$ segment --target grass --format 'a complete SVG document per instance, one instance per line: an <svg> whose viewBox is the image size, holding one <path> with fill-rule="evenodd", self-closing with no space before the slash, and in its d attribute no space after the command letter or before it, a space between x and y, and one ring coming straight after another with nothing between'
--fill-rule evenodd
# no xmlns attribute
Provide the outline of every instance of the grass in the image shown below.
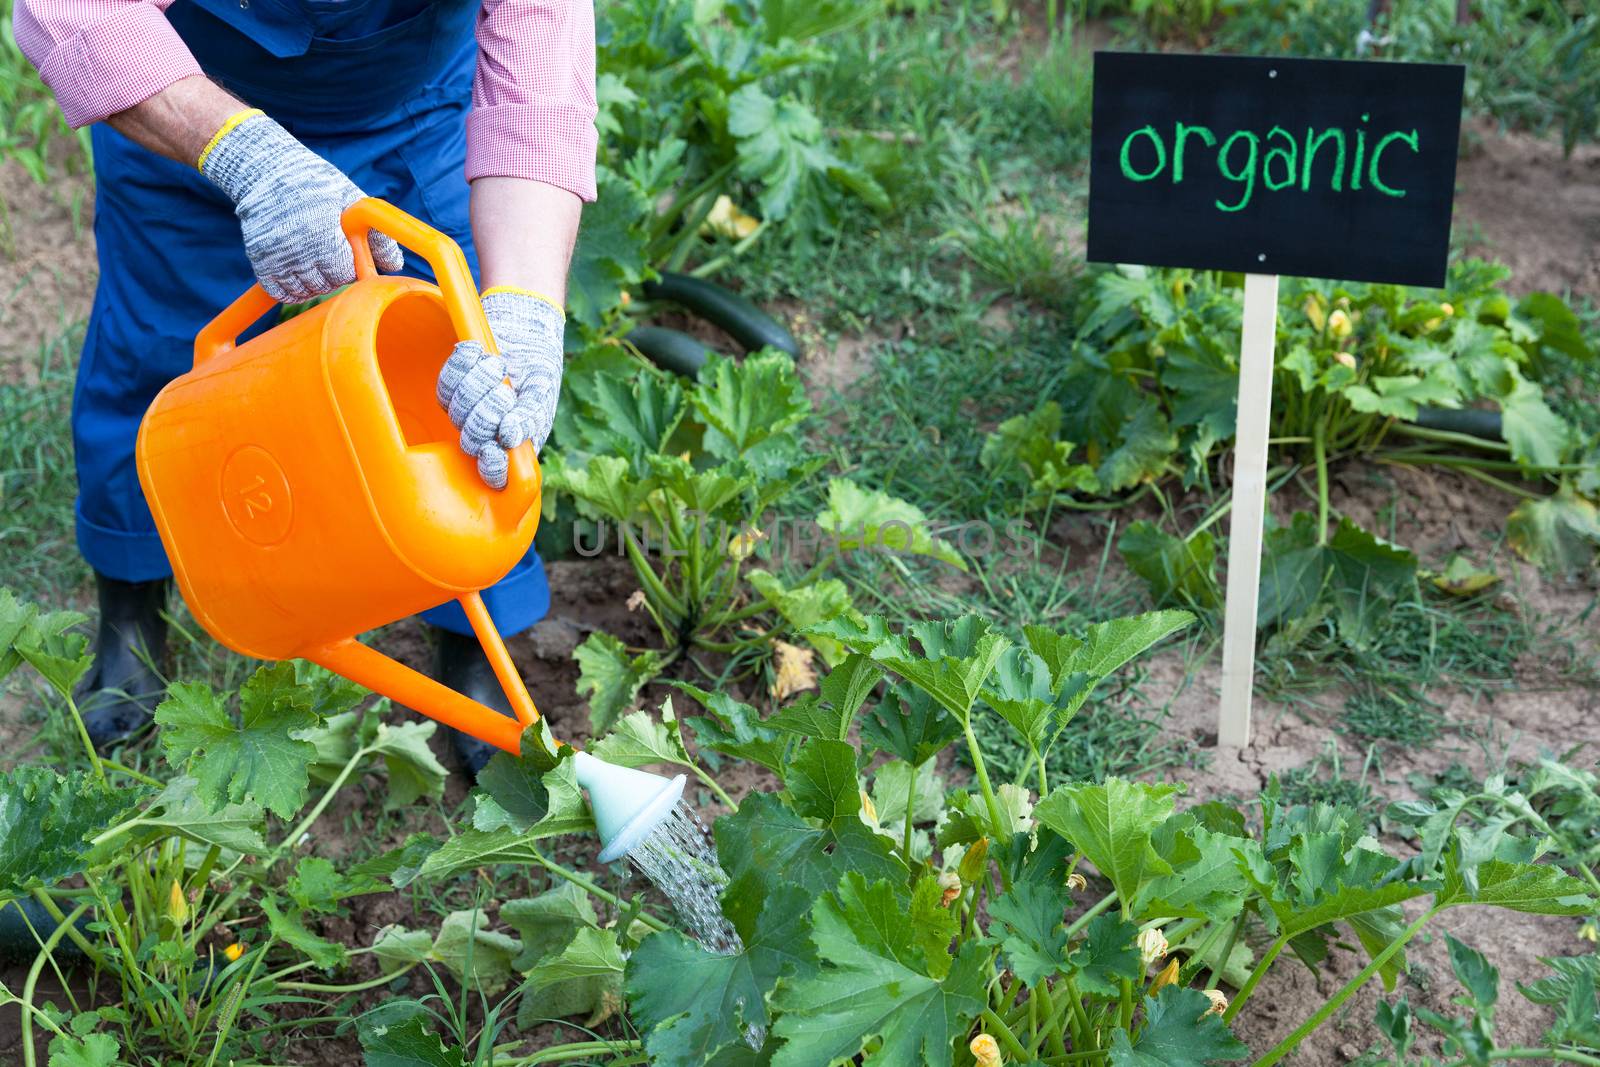
<svg viewBox="0 0 1600 1067"><path fill-rule="evenodd" d="M68 419L78 350L82 343L84 324L79 321L42 346L34 360L22 368L0 368L0 424L6 428L0 439L0 573L20 594L60 606L66 595L83 587L89 572L76 550L74 519L76 480Z"/></svg>

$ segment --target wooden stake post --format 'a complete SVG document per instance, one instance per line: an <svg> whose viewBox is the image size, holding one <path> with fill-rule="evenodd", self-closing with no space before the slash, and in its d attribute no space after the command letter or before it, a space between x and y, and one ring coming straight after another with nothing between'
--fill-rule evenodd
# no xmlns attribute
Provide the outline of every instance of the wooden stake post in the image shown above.
<svg viewBox="0 0 1600 1067"><path fill-rule="evenodd" d="M1218 745L1241 747L1249 743L1250 734L1258 595L1266 495L1266 477L1278 286L1278 275L1249 274L1245 276L1236 444L1234 457L1224 625L1221 694L1218 733Z"/></svg>
<svg viewBox="0 0 1600 1067"><path fill-rule="evenodd" d="M1459 65L1360 62L1266 57L1096 52L1094 63L1087 260L1239 272L1245 276L1218 733L1220 746L1249 745L1279 275L1318 277L1437 287L1445 282L1464 71Z"/></svg>

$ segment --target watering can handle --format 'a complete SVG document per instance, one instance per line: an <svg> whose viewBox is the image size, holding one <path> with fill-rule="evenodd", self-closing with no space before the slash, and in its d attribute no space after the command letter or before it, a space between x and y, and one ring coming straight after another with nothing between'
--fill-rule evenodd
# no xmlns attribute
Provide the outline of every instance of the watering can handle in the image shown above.
<svg viewBox="0 0 1600 1067"><path fill-rule="evenodd" d="M457 244L446 235L385 201L368 197L351 204L342 214L341 227L351 245L357 281L378 277L368 241L369 232L375 229L395 239L400 245L421 255L434 271L453 329L459 339L479 341L489 353L498 351L464 255ZM233 350L239 336L278 303L258 284L252 286L196 334L195 366Z"/></svg>
<svg viewBox="0 0 1600 1067"><path fill-rule="evenodd" d="M521 733L539 718L529 695L479 594L474 592L458 598L517 716L513 720L364 644L352 637L304 652L304 657L377 693L508 752L519 754Z"/></svg>

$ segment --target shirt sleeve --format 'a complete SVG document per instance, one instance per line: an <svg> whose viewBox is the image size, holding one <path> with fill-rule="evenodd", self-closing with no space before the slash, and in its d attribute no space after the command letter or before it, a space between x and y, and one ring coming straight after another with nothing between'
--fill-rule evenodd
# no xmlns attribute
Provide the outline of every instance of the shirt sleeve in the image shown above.
<svg viewBox="0 0 1600 1067"><path fill-rule="evenodd" d="M52 90L70 125L78 129L144 101L180 79L202 73L197 62L163 13L173 0L16 0L13 18L16 39L25 56L38 68L42 80Z"/></svg>
<svg viewBox="0 0 1600 1067"><path fill-rule="evenodd" d="M473 108L467 119L467 180L485 176L505 176L532 179L566 189L586 201L595 200L596 118L594 13L592 0L482 0L477 21L478 58L473 91Z"/></svg>

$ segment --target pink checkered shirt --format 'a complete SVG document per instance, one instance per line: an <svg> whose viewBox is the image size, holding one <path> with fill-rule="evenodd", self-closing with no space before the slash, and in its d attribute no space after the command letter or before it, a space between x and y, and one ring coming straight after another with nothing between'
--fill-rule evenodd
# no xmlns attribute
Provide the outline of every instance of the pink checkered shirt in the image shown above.
<svg viewBox="0 0 1600 1067"><path fill-rule="evenodd" d="M467 129L466 177L507 176L533 179L567 189L587 201L595 199L595 38L592 0L481 0L476 29L479 52ZM180 79L203 72L163 13L173 0L15 0L14 23L18 44L55 94L71 126L82 127L142 102Z"/></svg>

